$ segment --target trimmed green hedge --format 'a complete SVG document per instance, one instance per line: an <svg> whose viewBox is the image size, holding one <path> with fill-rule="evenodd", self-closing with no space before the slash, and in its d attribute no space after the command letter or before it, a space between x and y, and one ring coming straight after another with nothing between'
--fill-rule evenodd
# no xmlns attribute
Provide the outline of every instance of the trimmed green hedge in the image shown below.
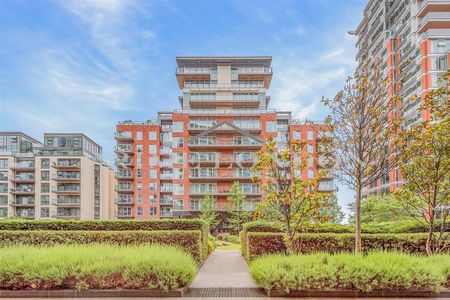
<svg viewBox="0 0 450 300"><path fill-rule="evenodd" d="M6 247L16 245L49 246L63 244L86 244L99 243L125 245L154 244L173 246L179 247L192 255L197 262L201 262L204 258L201 238L202 236L200 230L158 231L78 231L74 230L68 231L43 231L39 230L25 231L21 230L15 231L8 231L4 230L0 232L0 247Z"/></svg>
<svg viewBox="0 0 450 300"><path fill-rule="evenodd" d="M207 243L209 231L209 226L205 221L198 219L175 219L171 220L151 220L145 221L123 220L10 220L0 221L0 231L5 230L30 230L73 231L120 231L124 230L131 231L135 230L156 231L167 231L171 230L175 231L184 230L198 230L202 232L201 242L202 244L202 259L206 258L208 250L208 245Z"/></svg>
<svg viewBox="0 0 450 300"><path fill-rule="evenodd" d="M395 250L412 254L425 254L426 233L415 234L362 234L362 246L363 252L378 251L391 251ZM307 233L301 235L302 246L301 247L301 252L306 253L325 252L330 253L349 252L353 252L354 248L354 234ZM244 253L246 258L250 260L262 255L286 252L286 246L284 242L284 234L280 233L271 233L251 232L247 234L247 247Z"/></svg>

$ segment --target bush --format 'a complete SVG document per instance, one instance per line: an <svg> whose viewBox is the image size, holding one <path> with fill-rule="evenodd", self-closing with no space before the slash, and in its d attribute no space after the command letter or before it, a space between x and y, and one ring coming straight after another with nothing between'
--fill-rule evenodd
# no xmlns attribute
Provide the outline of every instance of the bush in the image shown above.
<svg viewBox="0 0 450 300"><path fill-rule="evenodd" d="M37 289L41 290L60 289L113 289L117 288L132 289L162 289L167 290L174 289L188 285L193 279L196 273L196 266L194 260L187 254L176 248L164 246L134 246L100 245L63 245L48 247L12 246L0 251L0 289Z"/></svg>
<svg viewBox="0 0 450 300"><path fill-rule="evenodd" d="M200 230L202 233L202 258L205 258L207 254L207 242L209 231L209 226L205 221L198 219L173 219L171 220L152 220L144 221L122 220L112 220L108 221L102 220L20 220L10 220L0 221L0 230L59 230L70 231L74 230L97 231L109 231L132 230L160 231L175 230Z"/></svg>
<svg viewBox="0 0 450 300"><path fill-rule="evenodd" d="M366 253L375 250L383 250L388 251L397 250L405 253L418 254L426 254L425 248L426 234L362 234L362 250ZM302 245L301 248L301 253L326 252L330 253L349 252L354 252L354 234L327 234L315 233L316 234L307 233L300 236ZM247 234L247 248L245 251L245 256L247 260L251 260L259 256L269 254L286 252L286 246L284 242L284 234L280 233L264 233L252 232Z"/></svg>
<svg viewBox="0 0 450 300"><path fill-rule="evenodd" d="M249 222L244 224L242 230L239 235L241 247L241 251L244 257L247 257L247 234L250 232L276 232L280 233L283 232L281 224L275 222L257 221L252 221L254 222Z"/></svg>
<svg viewBox="0 0 450 300"><path fill-rule="evenodd" d="M32 231L0 231L0 247L9 247L15 245L48 246L62 244L81 244L104 243L123 245L152 244L159 244L179 247L192 255L197 262L201 262L203 259L201 235L200 231L196 230L190 231L97 231L44 231L34 230Z"/></svg>
<svg viewBox="0 0 450 300"><path fill-rule="evenodd" d="M227 242L235 244L239 244L240 242L239 237L235 235L231 235L227 237L226 240Z"/></svg>
<svg viewBox="0 0 450 300"><path fill-rule="evenodd" d="M210 240L208 240L208 254L210 254L215 251L216 247L217 247L215 242Z"/></svg>
<svg viewBox="0 0 450 300"><path fill-rule="evenodd" d="M251 275L260 287L268 289L280 289L289 291L296 290L343 290L352 289L366 292L385 289L394 290L401 290L405 289L438 291L445 283L449 274L442 265L449 266L450 256L440 256L433 259L396 253L384 253L378 252L365 255L341 254L333 255L321 253L315 254L292 256L275 255L258 258L250 265Z"/></svg>
<svg viewBox="0 0 450 300"><path fill-rule="evenodd" d="M223 241L227 240L227 239L230 235L230 233L222 232L224 233L221 233L217 234L216 238L219 240Z"/></svg>

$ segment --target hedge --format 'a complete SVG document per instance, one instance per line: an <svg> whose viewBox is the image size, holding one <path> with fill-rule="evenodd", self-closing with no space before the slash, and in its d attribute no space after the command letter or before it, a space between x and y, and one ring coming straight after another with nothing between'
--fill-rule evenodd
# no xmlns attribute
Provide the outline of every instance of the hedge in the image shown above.
<svg viewBox="0 0 450 300"><path fill-rule="evenodd" d="M363 252L377 251L390 251L397 250L405 253L416 254L425 254L426 233L420 233L418 234L362 234L362 248ZM307 233L306 233L301 235L302 246L301 247L301 253L327 252L328 253L353 252L354 248L354 234ZM247 234L247 240L246 249L244 253L246 258L250 260L262 255L286 252L286 246L284 242L284 234L280 233L271 233L251 232Z"/></svg>
<svg viewBox="0 0 450 300"><path fill-rule="evenodd" d="M202 233L201 241L202 245L202 259L205 259L207 255L208 247L207 243L209 231L209 225L205 221L198 219L174 219L170 220L148 220L144 221L124 220L37 220L8 220L0 221L0 231L5 230L58 230L70 231L74 230L81 231L117 231L128 230L163 231L173 230L175 231L184 230L200 230Z"/></svg>
<svg viewBox="0 0 450 300"><path fill-rule="evenodd" d="M15 231L8 231L4 230L0 232L0 247L7 247L17 245L44 246L49 246L63 244L86 244L99 243L123 245L156 244L179 247L192 255L197 262L201 262L204 258L202 246L201 233L199 230L159 231L78 231L74 230L70 231L43 231L39 230L25 231L21 230Z"/></svg>

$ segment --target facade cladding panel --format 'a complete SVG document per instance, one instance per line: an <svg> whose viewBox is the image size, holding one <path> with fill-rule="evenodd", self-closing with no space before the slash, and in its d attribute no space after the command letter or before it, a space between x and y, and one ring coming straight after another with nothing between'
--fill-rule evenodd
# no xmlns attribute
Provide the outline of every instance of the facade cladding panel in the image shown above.
<svg viewBox="0 0 450 300"><path fill-rule="evenodd" d="M130 178L118 178L118 187L126 187L117 191L117 204L118 218L144 219L194 217L199 213L200 201L208 192L217 199L218 210L225 210L229 191L234 181L240 182L247 201L246 209L253 210L262 197L260 187L252 181L251 167L255 162L255 154L269 137L276 138L278 148L288 147L293 135L293 130L302 132L295 138L307 140L314 147L305 149L305 155L315 156L318 131L325 131L326 127L322 125L301 125L299 121L293 120L290 112L280 112L266 108L271 98L266 94L272 78L271 57L177 57L176 77L182 94L179 98L181 109L168 112L158 112L158 120L141 122L125 121L118 124L116 129L117 149L117 162L126 162L118 165L118 172L125 174L133 173ZM305 179L318 172L312 163L309 170L300 175ZM156 132L156 137L148 134L148 132Z"/></svg>
<svg viewBox="0 0 450 300"><path fill-rule="evenodd" d="M366 6L362 20L355 32L357 39L356 46L358 50L356 58L358 62L357 72L368 72L369 77L374 76L374 70L378 69L390 81L389 91L390 95L400 95L403 100L398 112L405 120L404 126L408 127L430 118L429 113L420 109L422 101L429 90L436 87L439 76L449 68L450 48L450 2L439 0L370 0ZM377 181L364 188L363 196L376 195L381 195L391 192L403 184L403 177L397 168L388 172Z"/></svg>

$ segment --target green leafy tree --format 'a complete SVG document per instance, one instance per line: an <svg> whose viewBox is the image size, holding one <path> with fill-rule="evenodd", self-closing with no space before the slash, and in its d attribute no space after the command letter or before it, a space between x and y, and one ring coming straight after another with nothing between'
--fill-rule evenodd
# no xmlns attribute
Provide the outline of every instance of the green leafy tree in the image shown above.
<svg viewBox="0 0 450 300"><path fill-rule="evenodd" d="M333 170L334 177L351 189L355 191L355 253L361 253L361 209L362 189L386 174L393 168L392 162L392 153L389 149L392 130L390 122L394 107L398 101L398 97L389 97L388 92L388 84L375 69L373 78L369 78L365 72L349 77L343 89L332 99L323 98L322 102L330 109L331 113L326 122L332 129L331 141L335 159Z"/></svg>
<svg viewBox="0 0 450 300"><path fill-rule="evenodd" d="M420 124L406 128L400 128L399 137L397 141L398 163L405 182L404 186L396 190L394 194L396 198L412 216L423 222L427 223L429 229L426 244L426 250L428 255L435 253L441 253L450 247L449 238L450 227L448 218L450 206L450 83L450 69L439 80L439 87L431 91L424 97L421 109L431 116L429 120L423 120ZM440 229L437 233L434 229L437 223L440 223Z"/></svg>
<svg viewBox="0 0 450 300"><path fill-rule="evenodd" d="M228 200L227 208L228 216L228 222L229 226L234 232L239 233L242 228L242 225L250 220L250 215L251 215L250 211L246 207L246 198L242 191L242 185L238 182L234 182L229 193Z"/></svg>
<svg viewBox="0 0 450 300"><path fill-rule="evenodd" d="M275 212L279 215L279 219L284 225L288 250L292 253L299 253L301 245L300 229L306 222L317 221L321 218L319 211L321 207L328 205L329 194L318 192L317 188L319 180L325 175L322 173L316 175L314 179L306 180L302 180L300 176L296 176L298 171L300 172L305 168L306 162L306 157L300 157L301 149L305 146L305 142L298 142L294 141L290 143L290 147L280 151L277 150L276 143L273 138L269 138L262 148L257 154L258 160L256 164L253 168L254 173L259 174L254 180L259 183L263 192L263 203L265 211Z"/></svg>
<svg viewBox="0 0 450 300"><path fill-rule="evenodd" d="M342 211L342 207L338 204L338 200L335 194L332 194L329 199L329 201L328 205L321 208L320 211L323 220L330 223L338 224L343 222L345 217L345 213Z"/></svg>
<svg viewBox="0 0 450 300"><path fill-rule="evenodd" d="M362 199L361 204L361 223L376 223L383 222L402 221L406 219L411 219L409 214L393 197L389 196L371 196L365 199ZM349 218L350 224L355 222L355 202L349 204L350 215Z"/></svg>
<svg viewBox="0 0 450 300"><path fill-rule="evenodd" d="M217 205L216 200L214 196L208 193L201 199L200 204L200 219L204 220L209 224L211 232L215 229L219 222L218 216L219 216L217 209Z"/></svg>

